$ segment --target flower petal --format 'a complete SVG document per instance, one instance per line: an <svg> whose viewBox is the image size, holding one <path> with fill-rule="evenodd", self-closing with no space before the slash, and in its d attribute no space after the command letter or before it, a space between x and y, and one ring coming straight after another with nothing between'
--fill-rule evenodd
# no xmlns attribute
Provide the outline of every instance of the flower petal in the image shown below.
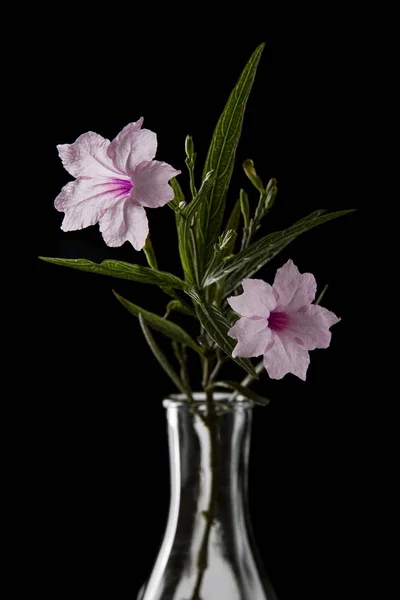
<svg viewBox="0 0 400 600"><path fill-rule="evenodd" d="M266 348L271 340L271 331L268 327L265 319L251 319L244 317L237 321L234 325L228 332L229 336L238 340L238 342L232 354L233 357L254 357L259 356L264 353Z"/></svg>
<svg viewBox="0 0 400 600"><path fill-rule="evenodd" d="M329 328L341 320L334 313L318 305L312 305L290 314L290 321L288 327L288 331L293 334L295 338L299 339L306 349L311 350L318 348L326 348L330 345L331 335Z"/></svg>
<svg viewBox="0 0 400 600"><path fill-rule="evenodd" d="M155 133L146 129L140 130L143 123L143 117L136 122L128 124L114 139L111 143L107 151L108 155L118 169L125 173L130 173L136 165L143 161L150 161L154 158L157 148L157 137Z"/></svg>
<svg viewBox="0 0 400 600"><path fill-rule="evenodd" d="M134 202L129 198L121 201L109 210L106 211L99 221L100 230L107 245L111 247L117 247L122 245L125 241L129 241L136 250L141 250L145 244L149 229L145 209Z"/></svg>
<svg viewBox="0 0 400 600"><path fill-rule="evenodd" d="M107 150L110 144L110 141L95 133L90 131L81 135L73 144L68 144L58 145L57 148L64 167L73 177L114 177L116 174L121 175L114 166L112 161L107 154Z"/></svg>
<svg viewBox="0 0 400 600"><path fill-rule="evenodd" d="M275 309L277 302L277 295L271 286L262 280L258 279L252 279L248 278L243 280L242 285L244 291L242 295L229 297L227 300L233 310L245 317L268 317L271 311Z"/></svg>
<svg viewBox="0 0 400 600"><path fill-rule="evenodd" d="M113 178L108 179L102 178L95 179L84 177L79 177L78 179L65 185L56 199L54 203L56 209L61 212L65 212L65 216L61 228L65 231L78 230L95 224L106 210L112 207L124 197L128 197L130 193L130 182L121 179Z"/></svg>
<svg viewBox="0 0 400 600"><path fill-rule="evenodd" d="M273 331L272 336L273 342L264 354L264 365L269 375L273 379L281 379L288 373L292 373L304 381L306 378L306 374L310 360L308 351L302 346L298 344L289 336L285 334L278 334Z"/></svg>
<svg viewBox="0 0 400 600"><path fill-rule="evenodd" d="M133 184L132 196L135 202L146 207L155 208L163 206L174 198L174 193L168 181L181 173L181 171L176 170L170 165L164 162L154 161L144 161L137 165L133 170L131 176L131 180Z"/></svg>
<svg viewBox="0 0 400 600"><path fill-rule="evenodd" d="M311 273L300 274L299 270L294 264L292 260L288 260L287 263L277 270L273 287L279 295L278 307L287 310L297 310L303 306L309 306L315 298L316 290L316 282L314 277Z"/></svg>

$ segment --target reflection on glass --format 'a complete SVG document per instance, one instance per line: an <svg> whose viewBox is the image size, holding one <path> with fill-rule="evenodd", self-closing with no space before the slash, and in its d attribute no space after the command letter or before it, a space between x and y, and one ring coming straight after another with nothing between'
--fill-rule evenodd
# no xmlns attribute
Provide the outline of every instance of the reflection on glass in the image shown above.
<svg viewBox="0 0 400 600"><path fill-rule="evenodd" d="M163 401L167 412L171 477L171 503L165 535L151 576L139 594L138 600L276 600L275 594L263 570L253 540L249 518L247 498L247 476L252 410L252 402L239 398L230 403L226 394L215 394L214 409L206 403L203 394L197 394L194 405L189 405L178 396Z"/></svg>

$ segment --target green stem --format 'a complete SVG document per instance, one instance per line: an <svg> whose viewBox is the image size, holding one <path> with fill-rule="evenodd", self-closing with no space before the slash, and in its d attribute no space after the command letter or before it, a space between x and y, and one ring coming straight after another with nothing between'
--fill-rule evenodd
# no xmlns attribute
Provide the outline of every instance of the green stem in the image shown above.
<svg viewBox="0 0 400 600"><path fill-rule="evenodd" d="M211 530L215 517L217 503L218 481L218 418L212 407L210 412L208 412L207 421L207 426L209 430L210 440L210 458L211 486L209 502L207 510L202 513L206 522L204 534L197 560L198 574L192 596L190 600L201 600L200 591L205 572L208 566L208 558L209 542Z"/></svg>
<svg viewBox="0 0 400 600"><path fill-rule="evenodd" d="M192 198L196 197L197 192L195 184L194 171L194 165L192 161L187 161L187 163L186 163L188 167L190 182L190 191L191 189Z"/></svg>
<svg viewBox="0 0 400 600"><path fill-rule="evenodd" d="M326 284L318 297L318 298L315 303L317 305L319 305L325 294L329 286L329 284Z"/></svg>
<svg viewBox="0 0 400 600"><path fill-rule="evenodd" d="M218 352L217 356L218 356L217 362L214 368L209 377L208 382L208 386L209 386L213 383L221 368L223 366L224 360Z"/></svg>
<svg viewBox="0 0 400 600"><path fill-rule="evenodd" d="M190 401L193 402L192 393L190 384L190 380L187 368L187 358L186 347L174 341L173 340L172 345L175 355L180 366L180 376L182 381L184 385L190 393Z"/></svg>
<svg viewBox="0 0 400 600"><path fill-rule="evenodd" d="M241 385L244 387L249 387L247 386L255 380L255 378L251 375L249 374L242 380ZM263 360L262 360L255 366L255 370L257 374L261 373L264 367ZM234 391L229 397L228 401L230 402L234 400L238 395L238 391Z"/></svg>

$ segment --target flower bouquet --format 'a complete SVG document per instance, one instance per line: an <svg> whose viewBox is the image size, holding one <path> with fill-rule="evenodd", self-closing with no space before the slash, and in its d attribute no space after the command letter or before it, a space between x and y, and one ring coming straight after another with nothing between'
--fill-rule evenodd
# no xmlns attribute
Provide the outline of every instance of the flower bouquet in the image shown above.
<svg viewBox="0 0 400 600"><path fill-rule="evenodd" d="M254 52L236 84L217 123L205 162L201 181L196 181L194 168L197 158L192 137L186 137L185 146L188 185L180 170L156 159L157 134L143 127L143 118L128 124L111 142L94 132L83 133L74 143L57 146L64 168L76 179L66 184L55 201L56 210L65 213L61 227L66 232L98 224L105 243L112 248L129 242L135 250L144 252L148 266L108 259L98 264L85 259L41 258L47 262L155 286L168 297L165 315L157 315L114 292L117 300L138 319L144 336L161 368L167 373L178 393L164 400L168 419L171 467L171 506L165 537L152 574L139 596L145 600L211 600L218 598L252 600L270 600L276 597L261 565L251 533L247 511L247 467L252 405L267 405L269 400L249 387L265 371L273 380L292 374L305 381L310 360L309 351L330 346L331 328L340 318L320 305L325 289L318 295L314 275L300 272L291 259L277 270L273 283L255 277L258 271L302 233L352 211L330 212L317 210L282 231L261 235L264 218L272 210L277 194L277 181L273 178L265 185L250 159L243 163L244 172L259 198L255 203L243 188L234 204L227 206L227 195L247 100L263 49L261 44ZM150 234L146 210L164 207L175 212L176 238L183 272L176 274L160 269ZM174 321L177 312L198 323L198 334L195 338ZM191 381L192 361L196 356L202 371L202 392L194 391ZM238 366L238 380L220 376L225 364L232 361ZM162 334L171 341L171 357L161 349L154 334Z"/></svg>

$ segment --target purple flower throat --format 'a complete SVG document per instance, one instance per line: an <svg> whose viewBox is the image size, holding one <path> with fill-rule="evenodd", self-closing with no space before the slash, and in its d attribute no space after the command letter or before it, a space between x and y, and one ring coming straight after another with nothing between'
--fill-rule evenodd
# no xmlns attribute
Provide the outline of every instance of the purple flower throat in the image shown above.
<svg viewBox="0 0 400 600"><path fill-rule="evenodd" d="M268 321L268 325L271 330L276 331L283 331L287 326L289 322L289 318L287 314L283 312L276 311L272 311L269 316Z"/></svg>
<svg viewBox="0 0 400 600"><path fill-rule="evenodd" d="M112 182L111 182L113 186L113 192L116 192L116 197L129 195L131 190L133 186L130 180L119 179L117 178L113 178Z"/></svg>

